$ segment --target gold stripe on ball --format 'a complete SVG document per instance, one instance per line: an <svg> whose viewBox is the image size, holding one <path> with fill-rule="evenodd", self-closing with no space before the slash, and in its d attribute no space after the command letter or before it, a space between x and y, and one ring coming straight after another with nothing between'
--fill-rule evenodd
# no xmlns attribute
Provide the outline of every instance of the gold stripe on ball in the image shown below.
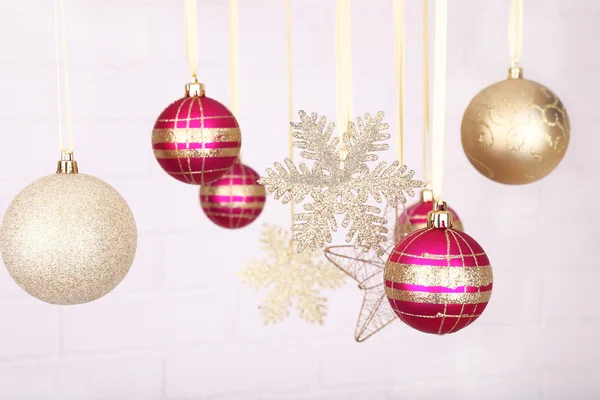
<svg viewBox="0 0 600 400"><path fill-rule="evenodd" d="M248 219L253 220L257 218L257 216L252 214L246 214L232 215L229 213L225 213L215 212L208 210L205 211L205 212L207 216L216 217L225 217L235 219L233 220L240 219Z"/></svg>
<svg viewBox="0 0 600 400"><path fill-rule="evenodd" d="M428 266L409 264L403 264L387 262L384 275L385 280L393 282L416 285L455 288L462 286L480 287L489 285L493 280L493 276L492 269L490 265L474 267L464 267Z"/></svg>
<svg viewBox="0 0 600 400"><path fill-rule="evenodd" d="M220 148L216 149L212 148L206 149L191 149L169 150L154 150L154 154L157 159L166 159L189 158L221 157L237 157L240 151L239 146L235 148Z"/></svg>
<svg viewBox="0 0 600 400"><path fill-rule="evenodd" d="M260 209L264 207L264 201L248 202L242 202L220 203L216 203L208 201L202 201L201 204L202 207L207 209L216 208L227 208L250 209Z"/></svg>
<svg viewBox="0 0 600 400"><path fill-rule="evenodd" d="M218 195L221 196L246 196L265 197L265 190L264 186L257 184L253 185L232 185L210 186L201 186L201 195L204 196Z"/></svg>
<svg viewBox="0 0 600 400"><path fill-rule="evenodd" d="M416 303L433 304L476 304L488 302L491 296L492 290L482 292L468 293L443 293L421 292L410 291L385 287L386 296L390 299Z"/></svg>
<svg viewBox="0 0 600 400"><path fill-rule="evenodd" d="M393 254L403 256L419 259L436 260L445 260L460 259L478 257L487 255L483 252L469 254L438 254L422 253L419 255L401 252L402 251L393 251Z"/></svg>
<svg viewBox="0 0 600 400"><path fill-rule="evenodd" d="M232 167L228 167L226 168L215 168L211 169L205 168L201 171L168 171L168 174L173 175L192 175L205 174L210 172L214 172L225 171L229 170Z"/></svg>
<svg viewBox="0 0 600 400"><path fill-rule="evenodd" d="M398 314L413 317L432 319L451 317L458 318L476 318L482 315L480 314L467 314L463 313L459 314L447 314L439 312L435 315L426 315L410 313L396 309L393 310Z"/></svg>
<svg viewBox="0 0 600 400"><path fill-rule="evenodd" d="M152 144L161 143L186 143L195 142L199 143L212 142L241 142L241 135L240 128L176 128L174 129L154 129L152 133Z"/></svg>

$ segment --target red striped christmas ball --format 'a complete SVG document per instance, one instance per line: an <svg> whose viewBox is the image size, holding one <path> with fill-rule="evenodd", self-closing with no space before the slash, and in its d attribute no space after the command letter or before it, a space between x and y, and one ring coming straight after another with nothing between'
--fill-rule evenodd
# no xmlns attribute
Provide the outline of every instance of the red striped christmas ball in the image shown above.
<svg viewBox="0 0 600 400"><path fill-rule="evenodd" d="M174 102L163 111L156 121L152 134L152 141L155 157L162 168L175 179L190 184L203 185L214 181L224 175L237 159L240 152L241 142L240 129L235 117L223 104L202 94L195 96L187 96Z"/></svg>
<svg viewBox="0 0 600 400"><path fill-rule="evenodd" d="M428 221L428 213L433 210L434 206L433 199L433 194L431 190L426 189L421 192L421 199L414 204L406 208L398 217L398 222L396 226L396 240L399 241L405 236L414 231L427 227ZM453 213L453 228L456 230L463 231L463 225L460 219L456 213L452 208L448 208L449 211Z"/></svg>
<svg viewBox="0 0 600 400"><path fill-rule="evenodd" d="M398 243L389 257L384 269L385 291L389 301L398 318L410 326L420 331L433 334L446 334L455 332L469 325L479 317L486 307L492 293L493 275L489 260L481 246L471 237L465 233L451 228L439 227L427 227L411 233Z"/></svg>
<svg viewBox="0 0 600 400"><path fill-rule="evenodd" d="M242 228L248 225L258 218L264 207L266 195L264 186L257 183L259 176L252 168L237 162L225 175L210 184L201 186L200 191L200 198L202 209L210 220L221 227L232 229Z"/></svg>

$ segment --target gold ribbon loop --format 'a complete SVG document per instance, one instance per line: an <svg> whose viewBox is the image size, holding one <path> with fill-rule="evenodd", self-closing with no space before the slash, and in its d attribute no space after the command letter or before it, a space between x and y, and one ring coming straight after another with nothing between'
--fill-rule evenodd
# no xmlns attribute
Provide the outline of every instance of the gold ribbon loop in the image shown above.
<svg viewBox="0 0 600 400"><path fill-rule="evenodd" d="M64 7L64 0L54 0L54 23L55 45L57 93L58 130L59 150L65 150L68 152L72 152L74 145L72 129L72 124L69 79L68 59L66 35L66 27ZM61 95L60 75L59 24L60 24L62 46L65 100L67 133L68 139L68 146L64 147L63 137ZM60 10L60 19L59 16L59 8Z"/></svg>
<svg viewBox="0 0 600 400"><path fill-rule="evenodd" d="M293 140L293 129L290 122L293 121L293 91L292 56L292 30L291 7L291 0L286 0L285 4L286 18L286 57L287 79L288 102L288 106L287 110L288 114L288 126L289 148L289 157L292 162L294 161ZM291 202L291 217L292 223L294 222L295 204L293 198ZM292 249L293 245L289 248Z"/></svg>
<svg viewBox="0 0 600 400"><path fill-rule="evenodd" d="M186 55L189 68L193 78L196 78L199 61L198 46L198 31L197 8L197 0L184 0L184 13L185 29L186 51Z"/></svg>
<svg viewBox="0 0 600 400"><path fill-rule="evenodd" d="M230 57L230 109L235 117L238 118L239 108L239 79L240 75L239 46L239 7L238 0L229 0L229 7L230 13L229 17L230 27L229 43Z"/></svg>
<svg viewBox="0 0 600 400"><path fill-rule="evenodd" d="M405 4L404 0L394 0L393 5L393 21L394 43L395 66L397 103L398 108L396 126L397 136L397 160L403 165L404 127L404 109L405 87L405 66L404 51L405 47L404 28L404 8Z"/></svg>
<svg viewBox="0 0 600 400"><path fill-rule="evenodd" d="M446 75L447 53L447 0L435 0L435 21L434 44L434 81L433 104L432 143L432 188L435 202L440 202L442 198L444 171L445 141L445 135L446 93Z"/></svg>
<svg viewBox="0 0 600 400"><path fill-rule="evenodd" d="M343 161L348 153L343 144L343 134L349 131L349 127L352 116L352 84L351 61L351 27L350 0L336 0L336 79L337 97L336 95L338 131L340 146L340 159Z"/></svg>
<svg viewBox="0 0 600 400"><path fill-rule="evenodd" d="M430 87L429 64L429 0L423 0L422 19L422 36L423 78L423 128L422 146L423 148L423 178L425 182L429 182L429 170L430 166L428 162L429 156L429 151L428 142L430 131Z"/></svg>
<svg viewBox="0 0 600 400"><path fill-rule="evenodd" d="M523 44L523 0L511 0L510 5L508 36L509 40L509 52L512 68L518 67L521 56Z"/></svg>

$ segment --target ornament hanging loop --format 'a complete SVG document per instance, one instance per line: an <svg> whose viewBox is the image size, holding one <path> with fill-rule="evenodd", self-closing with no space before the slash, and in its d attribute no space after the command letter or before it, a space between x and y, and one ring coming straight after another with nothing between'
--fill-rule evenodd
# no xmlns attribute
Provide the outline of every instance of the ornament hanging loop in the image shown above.
<svg viewBox="0 0 600 400"><path fill-rule="evenodd" d="M71 109L69 82L68 55L67 50L66 27L64 7L64 0L54 0L54 26L55 46L56 68L57 98L58 128L58 135L59 149L63 150L65 147L63 141L61 97L59 43L59 24L60 26L60 34L62 45L62 54L64 81L66 120L68 140L68 150L72 150L74 146L73 141Z"/></svg>
<svg viewBox="0 0 600 400"><path fill-rule="evenodd" d="M510 3L508 35L509 47L509 52L511 69L518 69L522 51L523 43L523 0L511 0Z"/></svg>
<svg viewBox="0 0 600 400"><path fill-rule="evenodd" d="M336 0L335 42L336 62L336 98L337 108L338 142L341 166L343 167L343 163L348 155L348 150L344 143L344 132L350 137L351 131L351 120L353 112L352 85L351 58L351 9L350 0Z"/></svg>
<svg viewBox="0 0 600 400"><path fill-rule="evenodd" d="M198 41L197 0L184 0L184 14L185 32L186 54L189 69L193 80L195 80L199 62Z"/></svg>
<svg viewBox="0 0 600 400"><path fill-rule="evenodd" d="M432 136L432 177L431 181L433 194L436 201L440 201L442 197L444 174L445 143L446 129L446 83L447 53L447 0L435 0L435 6L434 55L434 72L433 105Z"/></svg>

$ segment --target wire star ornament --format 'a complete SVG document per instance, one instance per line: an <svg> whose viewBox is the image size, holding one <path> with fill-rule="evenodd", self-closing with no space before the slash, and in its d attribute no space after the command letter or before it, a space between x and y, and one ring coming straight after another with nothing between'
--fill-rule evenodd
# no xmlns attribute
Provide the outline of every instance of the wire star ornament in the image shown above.
<svg viewBox="0 0 600 400"><path fill-rule="evenodd" d="M322 258L322 252L307 251L302 253L294 251L293 244L286 229L273 225L265 224L261 236L262 247L268 254L268 259L253 260L238 274L244 284L256 290L263 288L268 288L266 296L260 303L259 308L265 324L277 323L290 316L290 308L295 308L301 318L311 323L323 324L327 313L327 298L321 295L321 290L340 288L345 281L345 275Z"/></svg>
<svg viewBox="0 0 600 400"><path fill-rule="evenodd" d="M363 293L363 299L356 326L354 335L356 342L363 342L393 322L397 317L386 297L384 279L384 268L387 260L400 236L408 234L413 228L409 225L403 224L406 231L393 233L395 229L389 229L388 240L382 244L384 255L378 255L374 252L363 252L350 245L327 246L324 251L326 258L340 270L357 282L359 288ZM393 213L389 213L393 209L387 205L383 215L394 214L395 220L398 220L398 209ZM405 213L404 207L401 213Z"/></svg>
<svg viewBox="0 0 600 400"><path fill-rule="evenodd" d="M348 229L345 239L347 243L354 242L354 246L365 251L372 249L381 257L385 252L381 244L387 240L387 220L379 215L382 209L366 203L370 197L380 204L384 199L390 204L406 203L406 195L414 197L414 189L423 187L425 183L413 179L414 172L397 161L388 166L382 161L371 171L366 163L379 159L375 152L387 150L390 145L381 142L389 139L391 134L384 132L390 127L383 120L384 115L382 111L373 116L367 114L348 125L350 130L342 135L342 144L337 137L332 137L335 125L323 116L319 118L315 112L310 115L299 111L300 122L292 122L294 146L302 150L300 155L303 159L314 161L311 168L301 162L297 166L287 157L283 163L274 163L274 169L267 169L267 175L258 181L266 187L267 194L274 194L275 200L282 199L283 204L290 202L300 203L308 196L311 200L303 205L303 212L294 214L292 226L293 239L297 244L297 251L301 252L308 247L313 251L333 241L331 233L337 231L336 215L343 215L341 226ZM345 149L345 158L340 158L340 149Z"/></svg>

